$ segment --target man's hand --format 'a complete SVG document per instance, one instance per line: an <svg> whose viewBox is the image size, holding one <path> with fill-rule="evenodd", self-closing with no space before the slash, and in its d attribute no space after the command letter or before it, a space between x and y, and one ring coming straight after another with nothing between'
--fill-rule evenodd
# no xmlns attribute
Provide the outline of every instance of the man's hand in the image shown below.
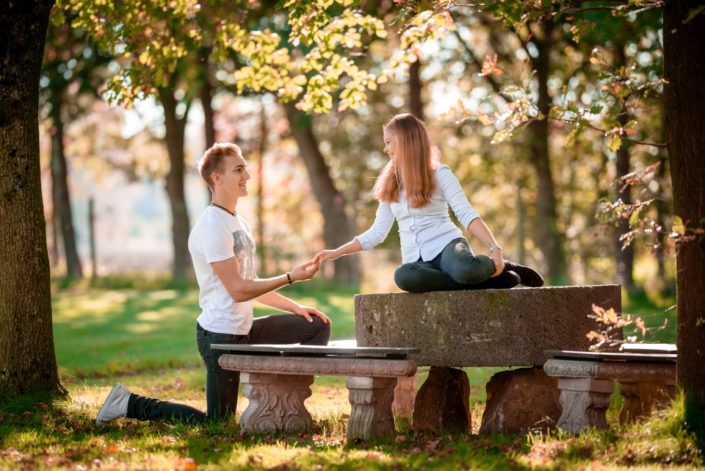
<svg viewBox="0 0 705 471"><path fill-rule="evenodd" d="M332 323L331 319L325 314L312 307L300 305L296 306L293 311L294 314L299 315L305 318L309 322L313 322L312 316L319 317L324 323L328 324Z"/></svg>
<svg viewBox="0 0 705 471"><path fill-rule="evenodd" d="M319 264L325 261L330 260L335 260L341 256L337 254L337 250L323 250L316 254L313 260L314 263Z"/></svg>
<svg viewBox="0 0 705 471"><path fill-rule="evenodd" d="M317 273L319 268L318 264L314 261L308 261L308 262L295 266L289 273L292 281L299 281L308 280L312 278Z"/></svg>

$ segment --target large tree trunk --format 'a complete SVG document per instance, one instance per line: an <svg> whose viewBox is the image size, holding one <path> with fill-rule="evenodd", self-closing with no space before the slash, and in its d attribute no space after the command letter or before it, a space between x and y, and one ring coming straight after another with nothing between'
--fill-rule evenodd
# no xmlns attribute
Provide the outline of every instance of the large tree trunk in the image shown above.
<svg viewBox="0 0 705 471"><path fill-rule="evenodd" d="M615 238L616 281L630 292L634 287L633 271L635 250L633 242L623 248L623 242L619 239L630 231L629 219L619 217ZM626 142L616 151L616 177L615 190L616 196L628 205L633 203L631 185L624 186L619 179L631 172L630 157L630 145ZM616 44L615 50L616 64L617 68L626 66L626 57L623 44ZM618 116L618 121L623 128L629 122L630 115L624 102Z"/></svg>
<svg viewBox="0 0 705 471"><path fill-rule="evenodd" d="M54 1L14 2L7 3L0 11L0 120L0 245L0 370L0 397L9 397L21 394L47 393L54 394L63 391L58 377L53 337L49 269L41 189L38 129L38 96L40 72L49 14Z"/></svg>
<svg viewBox="0 0 705 471"><path fill-rule="evenodd" d="M675 214L681 218L687 229L702 231L705 226L705 167L702 156L705 145L705 88L702 81L705 76L705 50L702 46L702 40L705 36L705 16L702 11L687 21L689 13L702 3L694 0L667 0L664 7L664 61L666 129L673 189ZM694 240L685 240L679 246L677 258L677 335L678 357L677 380L685 395L685 413L688 427L697 433L701 446L705 447L705 375L702 370L705 363L705 234L696 234Z"/></svg>
<svg viewBox="0 0 705 471"><path fill-rule="evenodd" d="M665 220L666 216L669 212L667 203L665 197L665 190L667 157L662 150L659 154L659 159L660 165L657 174L657 180L659 184L659 189L656 201L656 212L657 210L656 220L657 224L662 230L657 233L657 238L658 244L656 249L657 267L657 275L659 279L659 286L664 286L660 284L666 278L666 262L665 258L666 242L666 235Z"/></svg>
<svg viewBox="0 0 705 471"><path fill-rule="evenodd" d="M58 224L61 230L61 234L64 244L64 251L66 262L66 277L71 278L82 278L83 274L80 259L78 255L72 212L70 193L68 183L68 170L64 145L64 126L62 118L63 99L62 92L57 90L52 98L52 108L51 115L53 127L52 132L52 146L51 161L52 189L54 200L54 211L58 217Z"/></svg>
<svg viewBox="0 0 705 471"><path fill-rule="evenodd" d="M423 121L424 117L422 95L422 84L420 76L420 71L421 67L420 63L420 59L418 59L409 66L409 112Z"/></svg>
<svg viewBox="0 0 705 471"><path fill-rule="evenodd" d="M541 23L542 36L531 39L538 51L538 56L532 60L536 73L538 88L538 107L545 119L535 120L527 127L530 134L530 161L536 173L537 181L537 244L544 257L548 270L548 276L554 283L564 283L567 279L566 264L562 238L557 225L558 219L556 205L555 186L550 167L548 114L551 102L547 84L549 75L550 54L553 43L552 37L554 25L552 21L546 20Z"/></svg>
<svg viewBox="0 0 705 471"><path fill-rule="evenodd" d="M190 266L190 258L188 250L188 240L190 225L185 197L184 178L185 174L184 167L184 150L185 128L189 108L188 104L182 117L177 117L177 101L174 96L172 89L163 89L158 92L164 110L166 134L166 141L170 164L170 169L166 178L166 190L169 198L172 220L173 260L172 275L175 280L185 279Z"/></svg>
<svg viewBox="0 0 705 471"><path fill-rule="evenodd" d="M265 194L264 157L267 147L268 130L266 108L265 103L261 101L260 116L260 129L258 155L259 160L257 171L257 198L256 211L257 233L257 246L258 258L260 262L260 272L264 275L268 274L269 267L267 261L267 248L265 244L265 218L264 195Z"/></svg>
<svg viewBox="0 0 705 471"><path fill-rule="evenodd" d="M311 121L311 117L297 110L292 103L285 106L292 134L297 143L302 158L308 173L312 188L323 214L324 221L323 236L326 248L335 248L349 241L354 236L352 223L346 214L344 197L335 187L328 168L320 151L317 140L313 132ZM335 273L334 278L338 283L350 286L359 286L359 271L357 257L341 257L334 262Z"/></svg>

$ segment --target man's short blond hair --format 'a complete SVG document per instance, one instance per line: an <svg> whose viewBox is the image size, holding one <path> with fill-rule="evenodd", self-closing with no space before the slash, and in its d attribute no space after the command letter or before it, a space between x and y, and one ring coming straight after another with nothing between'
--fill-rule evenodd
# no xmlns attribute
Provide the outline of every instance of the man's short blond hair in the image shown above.
<svg viewBox="0 0 705 471"><path fill-rule="evenodd" d="M222 172L224 159L228 156L241 156L241 150L237 145L230 143L216 143L211 147L205 151L198 164L198 169L200 174L209 187L212 192L214 188L211 176L215 172Z"/></svg>

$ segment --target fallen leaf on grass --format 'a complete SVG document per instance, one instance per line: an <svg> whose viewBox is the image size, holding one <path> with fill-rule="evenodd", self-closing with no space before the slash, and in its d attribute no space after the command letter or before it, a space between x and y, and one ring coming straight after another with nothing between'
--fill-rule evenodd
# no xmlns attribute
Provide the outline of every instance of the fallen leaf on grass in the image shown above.
<svg viewBox="0 0 705 471"><path fill-rule="evenodd" d="M105 449L106 453L111 454L117 453L117 452L119 448L117 444L113 442L112 442L107 445L106 445Z"/></svg>
<svg viewBox="0 0 705 471"><path fill-rule="evenodd" d="M185 458L176 458L174 461L174 469L181 471L194 471L198 469L196 462L190 456Z"/></svg>

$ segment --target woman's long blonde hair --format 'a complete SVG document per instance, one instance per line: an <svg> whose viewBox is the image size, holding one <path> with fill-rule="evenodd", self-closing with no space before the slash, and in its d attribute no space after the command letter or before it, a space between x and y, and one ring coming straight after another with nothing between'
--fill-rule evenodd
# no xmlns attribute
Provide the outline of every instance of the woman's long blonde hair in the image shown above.
<svg viewBox="0 0 705 471"><path fill-rule="evenodd" d="M395 158L389 161L380 173L373 188L373 196L381 202L392 202L397 201L399 197L400 185L405 190L407 199L411 207L418 208L428 204L435 189L434 169L435 165L432 157L431 142L425 124L412 114L404 113L395 116L384 126L384 130L393 134L396 140Z"/></svg>

